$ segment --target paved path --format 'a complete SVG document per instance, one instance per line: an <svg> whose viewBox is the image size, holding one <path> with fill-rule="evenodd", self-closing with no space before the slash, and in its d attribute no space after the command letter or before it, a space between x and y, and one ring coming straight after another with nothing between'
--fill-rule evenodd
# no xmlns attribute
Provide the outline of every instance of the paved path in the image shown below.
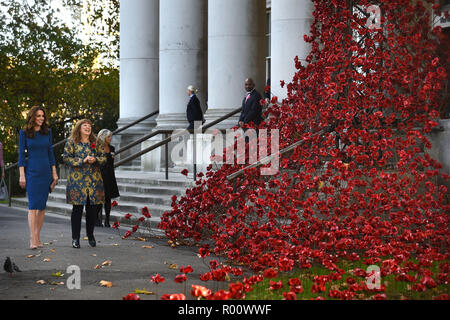
<svg viewBox="0 0 450 320"><path fill-rule="evenodd" d="M45 244L43 249L29 250L29 233L26 211L0 205L0 300L11 299L87 299L119 299L137 289L156 290L156 285L150 281L150 277L158 273L165 277L166 281L158 286L158 294L169 293L184 293L184 285L175 283L174 278L178 275L180 266L192 265L194 272L188 275L186 296L189 300L191 284L205 285L199 279L199 275L210 270L197 255L197 247L179 247L174 249L169 246L165 238L149 240L145 242L134 240L122 240L116 229L95 228L97 247L91 248L86 241L81 240L81 249L71 248L71 239L70 218L47 213L41 235L41 242ZM78 265L81 271L81 290L69 290L66 284L70 274L66 273L67 266ZM10 256L23 272L11 276L3 271L3 264L7 256ZM157 296L140 294L141 300L155 300ZM112 282L113 286L109 288L100 286L100 280ZM100 265L107 260L112 264L95 270L95 265ZM51 275L60 271L64 277L55 277ZM84 216L81 237L85 236ZM52 285L51 282L64 282L64 285ZM177 269L168 268L170 264L177 264ZM209 287L215 289L217 284L208 283ZM44 280L46 284L36 284L40 280ZM141 248L145 245L153 248Z"/></svg>

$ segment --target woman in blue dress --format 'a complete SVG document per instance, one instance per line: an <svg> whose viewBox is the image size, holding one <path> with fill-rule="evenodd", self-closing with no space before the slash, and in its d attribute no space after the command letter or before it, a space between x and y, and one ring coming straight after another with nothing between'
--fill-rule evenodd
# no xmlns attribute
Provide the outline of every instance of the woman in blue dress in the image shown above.
<svg viewBox="0 0 450 320"><path fill-rule="evenodd" d="M20 130L19 139L19 161L18 163L20 175L19 182L20 186L26 190L28 198L29 208L28 218L30 233L30 249L42 248L42 244L40 240L40 234L44 220L44 216L49 193L54 187L58 180L55 159L52 146L52 135L51 130L48 125L44 109L38 106L33 108L29 111L24 129ZM28 159L26 158L25 149L28 153Z"/></svg>

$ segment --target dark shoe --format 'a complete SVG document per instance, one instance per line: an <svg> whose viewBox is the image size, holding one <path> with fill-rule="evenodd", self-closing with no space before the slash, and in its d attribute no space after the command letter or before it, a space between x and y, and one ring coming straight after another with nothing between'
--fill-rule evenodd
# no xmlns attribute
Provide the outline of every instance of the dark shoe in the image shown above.
<svg viewBox="0 0 450 320"><path fill-rule="evenodd" d="M105 220L104 227L109 228L111 227L109 221L110 220Z"/></svg>
<svg viewBox="0 0 450 320"><path fill-rule="evenodd" d="M88 237L89 241L88 239L88 242L91 247L96 247L96 241L94 237L92 236L93 237Z"/></svg>
<svg viewBox="0 0 450 320"><path fill-rule="evenodd" d="M80 244L79 239L73 239L72 242L72 247L74 248L78 248L78 249L80 248Z"/></svg>

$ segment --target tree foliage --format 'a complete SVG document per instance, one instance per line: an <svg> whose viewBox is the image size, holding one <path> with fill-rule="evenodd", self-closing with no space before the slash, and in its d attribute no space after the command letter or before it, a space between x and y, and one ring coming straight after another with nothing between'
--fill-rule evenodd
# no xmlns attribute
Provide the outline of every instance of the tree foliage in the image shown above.
<svg viewBox="0 0 450 320"><path fill-rule="evenodd" d="M17 161L18 130L24 125L27 110L33 106L40 105L44 107L54 134L54 143L66 137L74 120L85 117L94 120L96 130L106 127L114 130L119 108L118 87L119 72L117 68L101 65L98 60L103 46L83 43L76 28L69 28L61 19L57 9L53 7L51 1L45 0L26 1L0 0L0 114L0 138L4 145L6 163L12 163ZM59 157L59 151L55 149L55 156Z"/></svg>

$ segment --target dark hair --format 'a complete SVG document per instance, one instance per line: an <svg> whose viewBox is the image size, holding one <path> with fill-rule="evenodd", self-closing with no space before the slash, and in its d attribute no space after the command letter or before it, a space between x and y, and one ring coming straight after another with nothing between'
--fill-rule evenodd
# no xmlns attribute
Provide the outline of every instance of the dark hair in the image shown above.
<svg viewBox="0 0 450 320"><path fill-rule="evenodd" d="M86 119L82 119L77 121L72 131L69 139L71 139L74 143L78 144L81 140L81 126L86 123L90 125L92 129L92 123L90 120ZM96 137L93 132L93 130L91 130L91 133L89 137L89 141L92 143L96 142Z"/></svg>
<svg viewBox="0 0 450 320"><path fill-rule="evenodd" d="M27 116L26 120L26 124L24 128L24 130L28 138L34 138L35 134L35 128L34 130L35 125L36 115L39 110L41 110L44 114L44 121L41 127L39 132L44 135L48 135L49 133L49 126L47 122L47 119L45 111L43 107L39 106L35 106L30 109Z"/></svg>

